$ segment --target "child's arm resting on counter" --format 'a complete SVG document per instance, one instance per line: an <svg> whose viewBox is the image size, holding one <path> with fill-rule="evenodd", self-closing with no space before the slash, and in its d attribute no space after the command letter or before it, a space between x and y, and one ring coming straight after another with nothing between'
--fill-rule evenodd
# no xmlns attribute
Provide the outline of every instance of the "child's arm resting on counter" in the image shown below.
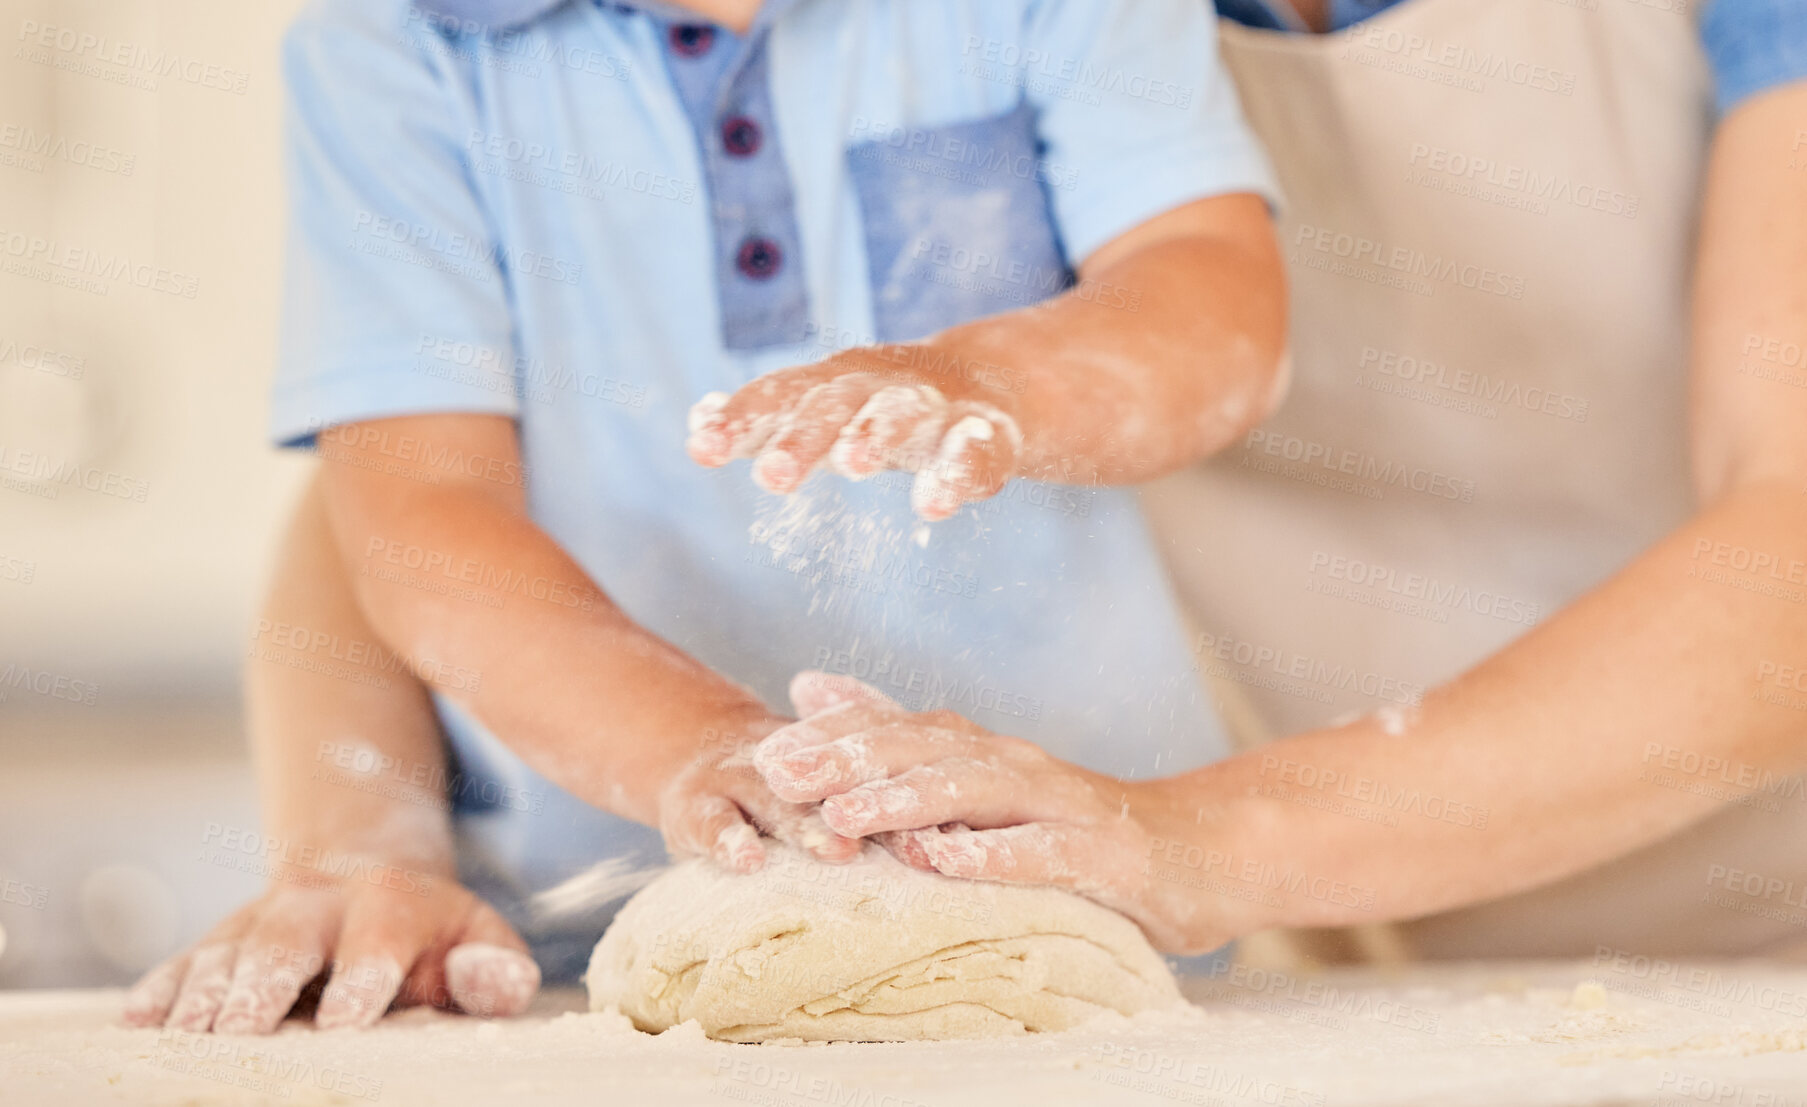
<svg viewBox="0 0 1807 1107"><path fill-rule="evenodd" d="M282 545L274 579L262 607L246 671L248 726L263 813L261 830L209 823L206 843L229 854L248 842L269 865L269 887L190 947L148 972L127 996L126 1023L192 1032L272 1033L312 979L325 979L314 1021L320 1029L372 1025L393 1003L446 1005L486 1017L518 1014L538 991L539 972L514 928L458 881L445 785L446 755L423 683L381 647L360 611L327 528L318 480L303 497Z"/></svg>

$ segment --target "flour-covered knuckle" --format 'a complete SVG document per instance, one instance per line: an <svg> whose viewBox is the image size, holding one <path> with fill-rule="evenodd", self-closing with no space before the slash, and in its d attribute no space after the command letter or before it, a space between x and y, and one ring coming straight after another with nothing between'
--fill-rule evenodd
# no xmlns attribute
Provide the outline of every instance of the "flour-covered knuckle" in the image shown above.
<svg viewBox="0 0 1807 1107"><path fill-rule="evenodd" d="M238 942L231 984L216 1016L213 1029L222 1033L270 1033L294 1005L301 991L325 964L344 915L344 897L339 891L283 889L265 899L265 907Z"/></svg>
<svg viewBox="0 0 1807 1107"><path fill-rule="evenodd" d="M661 803L660 829L668 850L678 857L709 856L724 864L732 864L739 860L751 860L757 856L757 832L747 824L737 804L719 793L691 787L688 780L682 779L666 790Z"/></svg>
<svg viewBox="0 0 1807 1107"><path fill-rule="evenodd" d="M161 963L145 974L128 992L123 1013L124 1022L129 1026L149 1027L162 1025L170 1010L187 970L190 957L185 953Z"/></svg>
<svg viewBox="0 0 1807 1107"><path fill-rule="evenodd" d="M806 368L770 373L751 382L723 400L712 393L692 408L687 448L693 459L708 466L718 466L734 459L754 457L767 441L782 428L793 402L821 378L820 370Z"/></svg>
<svg viewBox="0 0 1807 1107"><path fill-rule="evenodd" d="M645 888L624 908L595 950L587 978L592 1010L615 1006L642 1030L659 1031L694 1018L711 1038L749 1042L781 1039L874 1041L978 1037L1064 1030L1108 1009L1126 1014L1179 1002L1172 976L1133 922L1103 907L1056 889L972 883L915 871L874 847L849 866L825 867L794 851L778 849L763 872L742 878L696 863L680 866Z"/></svg>
<svg viewBox="0 0 1807 1107"><path fill-rule="evenodd" d="M854 372L837 376L812 387L802 394L788 413L788 420L764 445L753 466L753 479L766 491L782 494L794 491L823 460L841 433L870 395L882 385L880 379L871 374Z"/></svg>
<svg viewBox="0 0 1807 1107"><path fill-rule="evenodd" d="M236 943L222 943L205 944L195 951L171 1008L166 1025L172 1029L193 1032L209 1031L230 986L236 951Z"/></svg>
<svg viewBox="0 0 1807 1107"><path fill-rule="evenodd" d="M876 391L845 426L829 451L829 464L838 474L861 481L886 468L919 468L921 455L939 438L947 423L948 402L935 387L919 384L890 384ZM912 448L919 458L915 465L911 463Z"/></svg>
<svg viewBox="0 0 1807 1107"><path fill-rule="evenodd" d="M789 764L790 757L807 756L809 751L847 736L867 731L905 716L903 710L893 705L862 700L842 700L807 718L778 729L764 739L755 747L751 757L751 765L774 789L785 795L798 777L806 772L807 760ZM797 795L798 800L821 798L817 796Z"/></svg>
<svg viewBox="0 0 1807 1107"><path fill-rule="evenodd" d="M1026 781L994 762L970 757L951 757L907 769L897 776L867 784L824 801L823 814L829 825L844 835L855 836L936 826L957 819L991 825L1014 821L1023 802Z"/></svg>
<svg viewBox="0 0 1807 1107"><path fill-rule="evenodd" d="M288 1013L313 974L295 963L317 964L324 960L322 947L295 948L273 943L245 944L241 946L234 968L232 982L215 1018L215 1032L233 1034L267 1034L274 1030Z"/></svg>
<svg viewBox="0 0 1807 1107"><path fill-rule="evenodd" d="M911 491L911 507L921 517L931 520L947 519L965 503L985 499L996 494L1017 471L1022 447L1022 435L1015 418L990 405L967 402L950 409L948 425L931 457L918 470Z"/></svg>
<svg viewBox="0 0 1807 1107"><path fill-rule="evenodd" d="M793 676L788 687L789 698L798 715L805 720L819 713L848 702L861 702L902 711L901 706L880 691L849 675L830 673L817 670L804 670Z"/></svg>
<svg viewBox="0 0 1807 1107"><path fill-rule="evenodd" d="M870 745L864 738L855 736L806 747L780 757L766 759L762 767L762 776L775 793L792 802L815 802L888 775L889 770L883 762L874 756Z"/></svg>
<svg viewBox="0 0 1807 1107"><path fill-rule="evenodd" d="M822 860L837 863L846 860L858 852L859 842L843 837L830 828L815 805L788 802L772 793L755 779L744 783L733 791L733 798L758 829L773 838L806 851Z"/></svg>
<svg viewBox="0 0 1807 1107"><path fill-rule="evenodd" d="M1093 847L1090 830L1061 824L1033 822L995 828L945 832L923 840L935 868L946 875L979 880L1053 885L1088 892L1102 890L1096 868L1084 857Z"/></svg>
<svg viewBox="0 0 1807 1107"><path fill-rule="evenodd" d="M317 1028L326 1030L348 1027L366 1028L381 1019L398 994L405 979L403 964L391 953L365 952L349 946L340 951L341 963L335 967L323 990L315 1018ZM411 950L406 955L411 962L418 950Z"/></svg>

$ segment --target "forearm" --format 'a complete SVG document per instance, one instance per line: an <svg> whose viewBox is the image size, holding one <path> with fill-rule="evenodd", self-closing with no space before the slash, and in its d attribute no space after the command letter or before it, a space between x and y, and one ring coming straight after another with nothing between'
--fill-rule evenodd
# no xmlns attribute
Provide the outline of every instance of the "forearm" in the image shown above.
<svg viewBox="0 0 1807 1107"><path fill-rule="evenodd" d="M465 482L427 483L388 475L363 465L335 465L327 476L327 499L333 534L365 614L380 637L416 667L434 672L452 666L481 678L442 692L471 712L541 773L593 805L642 822L656 823L658 789L709 740L756 740L778 724L751 693L716 674L626 617L561 547L532 521L518 492Z"/></svg>
<svg viewBox="0 0 1807 1107"><path fill-rule="evenodd" d="M1164 822L1178 839L1233 858L1335 877L1362 893L1339 900L1292 895L1256 925L1317 926L1412 917L1519 891L1575 873L1650 843L1707 815L1728 798L1807 767L1801 710L1769 702L1786 672L1807 664L1807 504L1793 486L1766 483L1745 489L1698 516L1617 575L1494 657L1426 697L1420 710L1297 735L1171 782ZM1184 825L1202 808L1215 818L1203 834ZM1747 557L1773 558L1755 571L1731 569ZM1752 590L1781 585L1778 595Z"/></svg>
<svg viewBox="0 0 1807 1107"><path fill-rule="evenodd" d="M364 620L328 529L319 480L306 490L281 545L273 579L260 612L246 667L248 725L267 835L288 845L287 856L304 857L303 850L374 854L428 871L449 871L452 854L446 795L446 761L432 706L421 684Z"/></svg>
<svg viewBox="0 0 1807 1107"><path fill-rule="evenodd" d="M963 358L1014 367L1021 379L1020 423L1024 430L1023 476L1069 483L1127 484L1148 480L1216 452L1270 413L1283 388L1284 307L1277 259L1255 244L1191 236L1152 246L1086 276L1073 290L1044 304L955 328L932 341Z"/></svg>
<svg viewBox="0 0 1807 1107"><path fill-rule="evenodd" d="M1283 270L1259 200L1250 196L1216 200L1248 209L1242 216L1260 229L1229 233L1181 224L1169 237L1102 250L1086 264L1076 288L1041 304L952 328L925 343L952 364L998 367L972 397L1015 413L1024 433L1023 476L1074 483L1130 483L1149 479L1217 451L1266 416L1280 397L1286 321Z"/></svg>

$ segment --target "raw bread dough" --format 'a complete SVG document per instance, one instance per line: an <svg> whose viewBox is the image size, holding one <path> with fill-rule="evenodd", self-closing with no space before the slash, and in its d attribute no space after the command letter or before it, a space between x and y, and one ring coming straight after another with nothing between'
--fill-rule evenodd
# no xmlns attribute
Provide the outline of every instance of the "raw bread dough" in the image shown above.
<svg viewBox="0 0 1807 1107"><path fill-rule="evenodd" d="M772 848L765 870L751 876L732 875L705 861L689 861L660 876L626 904L595 949L586 979L592 1011L616 1005L639 1029L656 1032L694 1018L711 1038L749 1043L784 1038L831 1041L923 1040L985 1037L1067 1029L1106 1008L1127 1014L1180 1002L1173 976L1134 923L1114 911L1064 891L973 882L914 871L874 846L849 865L823 865L799 851Z"/></svg>

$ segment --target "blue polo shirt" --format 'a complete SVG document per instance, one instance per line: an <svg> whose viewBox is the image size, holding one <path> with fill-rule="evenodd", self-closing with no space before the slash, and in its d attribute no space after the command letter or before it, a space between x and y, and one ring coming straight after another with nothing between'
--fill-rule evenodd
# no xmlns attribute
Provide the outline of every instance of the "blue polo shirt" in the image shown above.
<svg viewBox="0 0 1807 1107"><path fill-rule="evenodd" d="M1753 95L1785 83L1807 78L1807 4L1799 0L1706 0L1700 23L1702 44L1714 74L1717 105L1723 114ZM1281 0L1215 0L1220 14L1252 26L1286 30L1303 30L1295 12ZM1369 18L1406 0L1329 0L1330 29L1341 29ZM1602 0L1609 3L1633 2L1629 0ZM1685 6L1689 0L1667 0Z"/></svg>
<svg viewBox="0 0 1807 1107"><path fill-rule="evenodd" d="M708 471L685 455L686 411L698 397L856 345L915 339L972 318L1034 303L1070 286L1072 270L1098 246L1170 208L1217 193L1271 193L1269 172L1217 61L1211 10L1192 0L769 0L745 36L693 22L673 8L574 1L426 12L399 0L315 0L285 38L291 209L282 346L271 427L279 443L304 446L321 427L413 412L486 412L518 421L532 514L629 616L779 707L790 675L810 667L855 674L918 709L946 707L1104 772L1151 776L1205 763L1228 751L1132 492L1012 482L1001 496L926 529L910 516L907 476L892 474L858 485L822 475L786 499L759 493L743 466ZM443 699L439 705L458 761L465 877L523 928L555 980L579 967L601 923L536 916L530 896L606 855L658 855L657 834L589 809L533 774L498 740ZM927 371L1011 392L1025 387L1021 366L939 359ZM454 595L464 580L410 565L404 549L394 569ZM1089 287L1081 292L1119 307L1132 327L1139 305L1133 290ZM504 601L526 614L560 600L524 584Z"/></svg>

